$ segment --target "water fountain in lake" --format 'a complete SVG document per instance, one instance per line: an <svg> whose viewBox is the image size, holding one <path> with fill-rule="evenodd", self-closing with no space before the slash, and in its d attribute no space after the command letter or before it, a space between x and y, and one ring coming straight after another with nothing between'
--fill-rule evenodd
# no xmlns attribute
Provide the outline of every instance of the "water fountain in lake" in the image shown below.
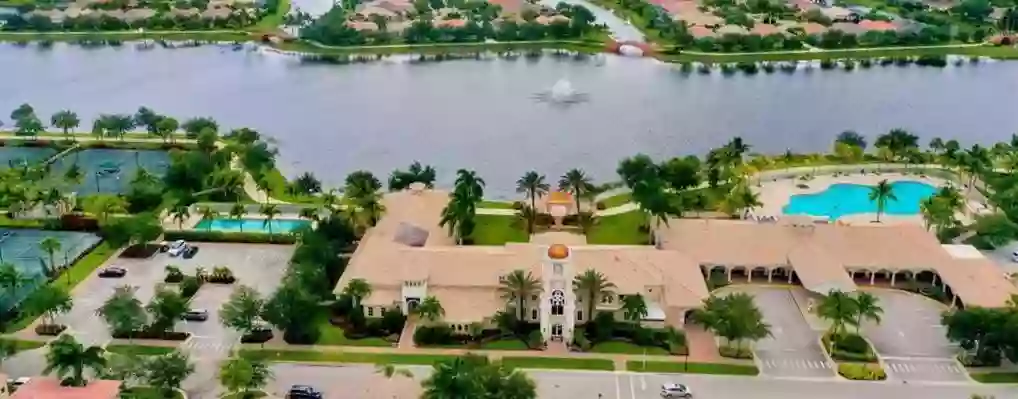
<svg viewBox="0 0 1018 399"><path fill-rule="evenodd" d="M535 94L534 98L542 102L546 102L559 105L570 105L586 101L588 97L586 93L581 93L574 89L571 82L566 79L559 79L550 89Z"/></svg>

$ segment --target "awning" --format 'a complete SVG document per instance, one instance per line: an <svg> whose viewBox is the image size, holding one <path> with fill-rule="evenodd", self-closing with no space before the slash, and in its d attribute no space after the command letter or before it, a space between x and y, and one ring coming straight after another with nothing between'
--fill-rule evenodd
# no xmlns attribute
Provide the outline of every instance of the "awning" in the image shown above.
<svg viewBox="0 0 1018 399"><path fill-rule="evenodd" d="M856 291L857 287L843 266L832 260L832 258L822 250L812 245L803 245L792 250L788 255L788 261L805 288L815 293L826 295L833 290L837 290L848 293Z"/></svg>

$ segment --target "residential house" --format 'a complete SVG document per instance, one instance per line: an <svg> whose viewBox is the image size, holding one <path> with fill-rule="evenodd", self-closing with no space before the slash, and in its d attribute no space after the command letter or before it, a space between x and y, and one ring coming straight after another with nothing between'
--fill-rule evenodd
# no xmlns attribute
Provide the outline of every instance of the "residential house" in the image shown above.
<svg viewBox="0 0 1018 399"><path fill-rule="evenodd" d="M898 26L891 22L884 21L864 20L857 24L865 31L892 31L897 30Z"/></svg>
<svg viewBox="0 0 1018 399"><path fill-rule="evenodd" d="M712 37L716 37L717 35L713 30L704 26L694 26L687 28L690 35L697 39L701 38Z"/></svg>
<svg viewBox="0 0 1018 399"><path fill-rule="evenodd" d="M847 34L859 35L865 33L865 29L859 25L854 23L850 23L838 22L840 23L835 23L830 26L830 30L837 30Z"/></svg>
<svg viewBox="0 0 1018 399"><path fill-rule="evenodd" d="M767 36L777 34L785 34L786 32L780 27L770 24L760 23L756 23L750 31L750 33L755 34L761 36Z"/></svg>
<svg viewBox="0 0 1018 399"><path fill-rule="evenodd" d="M85 387L69 387L61 386L59 379L48 377L33 377L28 382L21 386L9 398L14 399L119 399L119 392L122 382L114 380L104 380L90 381Z"/></svg>
<svg viewBox="0 0 1018 399"><path fill-rule="evenodd" d="M820 9L821 13L832 21L835 22L857 22L861 17L854 12L846 8L834 6L836 7L826 7Z"/></svg>

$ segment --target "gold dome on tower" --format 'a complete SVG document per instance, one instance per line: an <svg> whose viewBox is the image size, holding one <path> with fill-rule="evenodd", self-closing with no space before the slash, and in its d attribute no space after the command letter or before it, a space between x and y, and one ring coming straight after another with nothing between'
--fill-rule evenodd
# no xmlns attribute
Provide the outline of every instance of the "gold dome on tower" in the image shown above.
<svg viewBox="0 0 1018 399"><path fill-rule="evenodd" d="M552 244L548 249L547 254L550 259L554 259L559 260L564 259L568 257L570 252L567 246L560 244Z"/></svg>

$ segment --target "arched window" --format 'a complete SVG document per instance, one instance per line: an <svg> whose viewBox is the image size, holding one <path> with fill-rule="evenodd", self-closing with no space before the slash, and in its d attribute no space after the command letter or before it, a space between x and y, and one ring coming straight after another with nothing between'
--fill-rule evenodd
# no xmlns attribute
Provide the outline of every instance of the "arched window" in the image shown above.
<svg viewBox="0 0 1018 399"><path fill-rule="evenodd" d="M564 311L565 298L562 290L553 290L550 300L551 304L551 311L552 315L563 315Z"/></svg>

